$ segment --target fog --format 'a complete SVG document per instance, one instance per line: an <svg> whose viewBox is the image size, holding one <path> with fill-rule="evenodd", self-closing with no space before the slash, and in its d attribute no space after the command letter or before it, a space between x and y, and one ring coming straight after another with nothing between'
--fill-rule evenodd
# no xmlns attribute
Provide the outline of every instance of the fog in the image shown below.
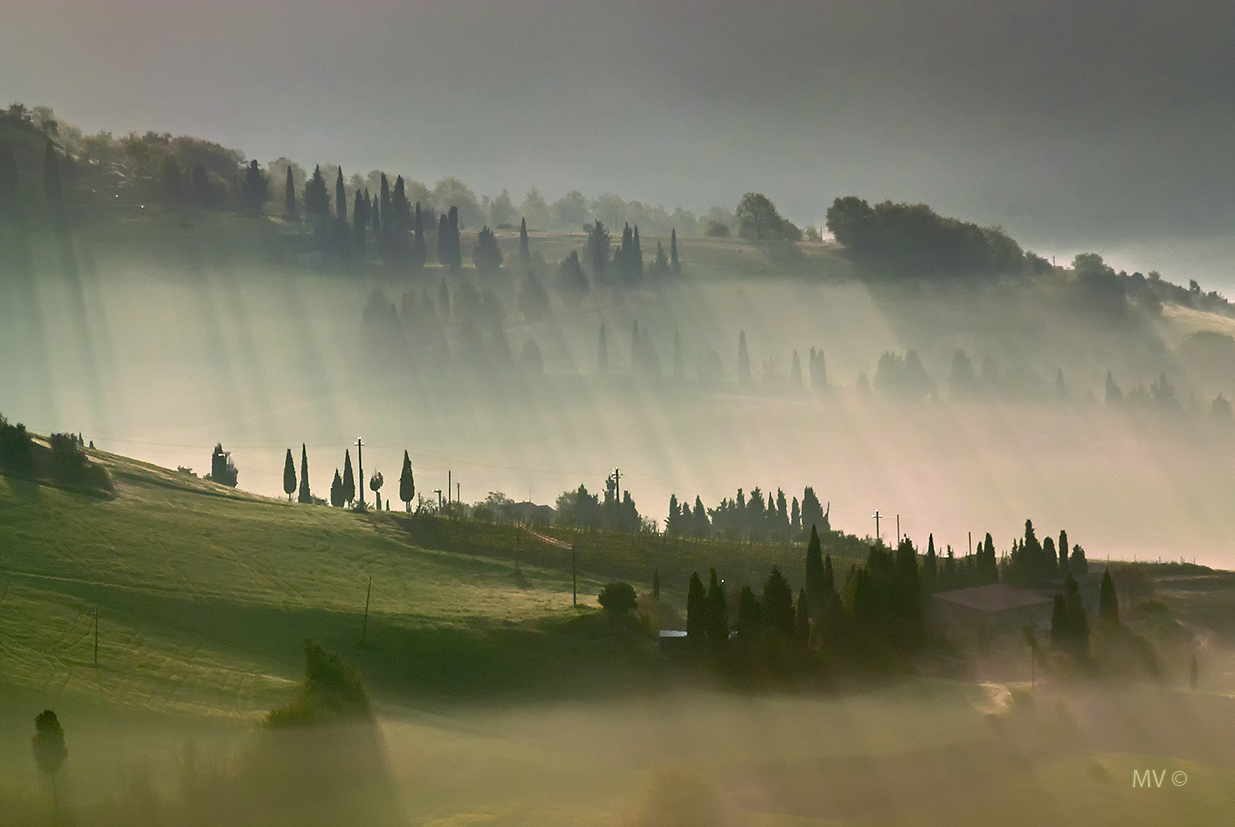
<svg viewBox="0 0 1235 827"><path fill-rule="evenodd" d="M473 275L448 276L454 316L435 310L450 341L450 360L423 349L425 294L436 306L443 270L404 279L338 272L314 264L275 265L201 244L174 242L147 254L83 231L70 254L39 242L19 299L5 304L4 351L29 356L0 365L0 412L38 432L73 431L106 450L205 474L216 441L232 453L243 489L279 498L285 451L306 444L313 492L324 497L346 450L363 437L364 474L382 471L394 496L404 449L410 453L419 493L432 502L451 479L465 503L496 491L546 504L582 483L595 492L616 467L643 514L663 524L670 494L711 505L743 488L782 489L794 497L810 484L830 506L833 527L873 536L876 509L916 540L967 551L969 531L1007 547L1029 517L1048 534L1063 528L1095 558L1186 559L1219 566L1235 565L1229 470L1235 438L1208 414L1215 394L1235 395L1235 380L1226 368L1188 357L1184 343L1195 329L1235 330L1221 317L1169 307L1159 316L1109 322L1034 297L1050 287L1004 284L935 293L900 285L783 275L738 279L697 267L686 280L635 292L598 291L575 307L551 290L550 318L529 324L517 306L518 280L507 270L477 284L501 300L504 339L473 353L461 339L460 291ZM916 351L934 383L933 398L910 400L876 384L881 353ZM1179 401L1174 411L1102 404L1108 369L1127 395L1167 374ZM965 349L979 378L1001 382L998 397L967 399L948 383L955 350ZM811 347L826 357L827 390L795 387L790 358L796 349L808 384ZM659 375L632 372L632 324L655 349ZM703 388L696 379L706 351L720 355L724 384ZM527 369L521 350L530 338L543 352L544 375ZM746 335L752 377L739 384L738 333ZM606 324L609 373L598 376L598 330ZM673 378L675 333L682 342L683 378Z"/></svg>

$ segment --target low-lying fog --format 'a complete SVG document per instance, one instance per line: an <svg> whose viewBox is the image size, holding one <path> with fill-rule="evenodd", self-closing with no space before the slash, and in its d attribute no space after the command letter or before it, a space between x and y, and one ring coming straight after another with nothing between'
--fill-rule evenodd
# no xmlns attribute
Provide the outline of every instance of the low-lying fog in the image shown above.
<svg viewBox="0 0 1235 827"><path fill-rule="evenodd" d="M186 255L139 259L79 242L74 267L55 253L36 248L33 267L13 268L13 299L0 306L0 412L38 432L77 431L99 448L205 474L216 441L233 454L242 489L281 497L284 452L306 443L313 492L324 497L345 449L363 436L363 472L384 474L383 498L396 494L403 450L409 450L419 493L434 501L450 476L467 503L496 491L546 504L581 482L596 492L615 467L643 513L663 523L670 493L710 505L742 488L783 489L792 497L810 484L830 506L833 527L873 535L876 508L913 538L965 550L968 532L991 532L1004 548L1030 518L1047 535L1064 528L1092 557L1182 558L1235 568L1235 509L1229 508L1235 440L1208 415L1214 394L1233 395L1218 376L1191 377L1173 350L1201 321L1170 308L1158 319L1091 331L1086 317L1052 316L994 289L940 296L803 280L711 278L698 271L674 286L625 294L590 295L576 308L552 293L549 318L529 325L516 302L521 281L508 270L480 287L496 290L503 307L509 366L437 369L434 355L415 354L426 303L441 317L439 271L379 285L401 327L363 320L375 286L371 276ZM881 352L916 349L937 390L935 401L912 402L860 386L874 381ZM1107 369L1127 394L1165 371L1176 385L1180 414L1113 409L1103 404ZM948 392L955 349L964 348L977 375L996 374L1021 395L965 403ZM632 373L632 322L653 345L661 379L637 378ZM719 355L727 384L705 393L694 385L702 355L710 348ZM811 347L826 357L828 392L809 389ZM739 392L738 339L745 331L752 383ZM522 349L531 338L543 354L544 377L528 373ZM597 378L600 322L606 326L609 377ZM796 392L791 381L791 353L797 350L808 388ZM455 313L467 272L447 279ZM680 335L684 380L674 378L675 334ZM1058 401L1056 369L1063 371L1065 401Z"/></svg>

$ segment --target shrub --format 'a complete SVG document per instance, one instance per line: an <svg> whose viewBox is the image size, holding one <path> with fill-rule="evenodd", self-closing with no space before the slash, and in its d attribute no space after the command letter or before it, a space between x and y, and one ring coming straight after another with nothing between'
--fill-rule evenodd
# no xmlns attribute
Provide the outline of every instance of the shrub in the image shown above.
<svg viewBox="0 0 1235 827"><path fill-rule="evenodd" d="M82 450L78 438L71 434L51 434L49 441L51 452L51 470L54 481L63 485L101 491L111 492L115 489L108 473L102 466L91 463Z"/></svg>
<svg viewBox="0 0 1235 827"><path fill-rule="evenodd" d="M33 470L33 447L31 439L23 424L12 425L0 414L0 471L21 475L30 474Z"/></svg>
<svg viewBox="0 0 1235 827"><path fill-rule="evenodd" d="M272 727L317 725L343 719L365 718L371 714L367 692L357 671L335 654L328 652L310 640L305 640L305 679L302 684L299 698L289 705L275 709L267 716L267 724Z"/></svg>
<svg viewBox="0 0 1235 827"><path fill-rule="evenodd" d="M630 584L623 582L615 582L607 585L603 588L599 596L599 603L611 619L616 619L634 610L637 606L636 593Z"/></svg>

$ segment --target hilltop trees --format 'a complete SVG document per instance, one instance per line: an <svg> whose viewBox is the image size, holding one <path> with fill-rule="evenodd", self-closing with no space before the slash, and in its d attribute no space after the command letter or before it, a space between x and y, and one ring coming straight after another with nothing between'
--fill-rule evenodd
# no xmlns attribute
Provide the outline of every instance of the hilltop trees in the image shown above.
<svg viewBox="0 0 1235 827"><path fill-rule="evenodd" d="M309 483L309 475L307 459L307 447L302 443L302 450L301 471L298 496L298 502L302 504L312 504L313 500Z"/></svg>
<svg viewBox="0 0 1235 827"><path fill-rule="evenodd" d="M772 202L760 193L747 193L742 198L734 214L738 225L738 235L743 238L755 240L778 240L801 241L801 230L780 215Z"/></svg>
<svg viewBox="0 0 1235 827"><path fill-rule="evenodd" d="M411 509L411 502L414 500L416 491L413 472L408 452L405 450L399 488L399 500L405 503L405 510L410 513Z"/></svg>
<svg viewBox="0 0 1235 827"><path fill-rule="evenodd" d="M269 183L264 173L256 160L252 160L247 168L246 174L241 186L241 200L246 210L255 215L260 213L269 197Z"/></svg>
<svg viewBox="0 0 1235 827"><path fill-rule="evenodd" d="M330 492L330 502L333 507L343 507L347 502L344 496L343 482L338 469L336 468L332 482Z"/></svg>
<svg viewBox="0 0 1235 827"><path fill-rule="evenodd" d="M286 453L283 486L284 491L287 495L289 504L292 500L292 495L297 489L297 483L295 466L292 454L289 447Z"/></svg>
<svg viewBox="0 0 1235 827"><path fill-rule="evenodd" d="M221 443L217 443L211 456L211 471L208 479L218 483L232 487L236 487L238 482L238 470L232 461L230 452L223 451Z"/></svg>
<svg viewBox="0 0 1235 827"><path fill-rule="evenodd" d="M637 607L637 601L635 591L630 584L623 582L614 582L605 586L599 594L598 602L605 611L611 622L616 622L627 615Z"/></svg>
<svg viewBox="0 0 1235 827"><path fill-rule="evenodd" d="M381 510L381 505L380 490L385 482L383 476L379 471L375 471L371 476L369 483L369 487L375 496L375 504L376 510Z"/></svg>
<svg viewBox="0 0 1235 827"><path fill-rule="evenodd" d="M478 239L473 251L472 257L473 263L477 271L484 274L495 274L500 270L503 259L502 254L498 246L495 234L487 226L483 226L478 234Z"/></svg>
<svg viewBox="0 0 1235 827"><path fill-rule="evenodd" d="M350 450L345 450L345 459L341 491L342 499L345 504L349 505L356 499L356 492L355 479L350 456Z"/></svg>
<svg viewBox="0 0 1235 827"><path fill-rule="evenodd" d="M310 180L305 184L304 199L306 217L317 226L325 226L330 221L330 201L326 183L319 164L317 165Z"/></svg>

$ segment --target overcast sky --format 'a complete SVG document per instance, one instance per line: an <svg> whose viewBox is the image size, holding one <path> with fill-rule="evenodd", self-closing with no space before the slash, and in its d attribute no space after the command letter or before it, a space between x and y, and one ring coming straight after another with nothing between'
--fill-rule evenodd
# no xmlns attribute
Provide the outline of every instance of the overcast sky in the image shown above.
<svg viewBox="0 0 1235 827"><path fill-rule="evenodd" d="M172 131L216 140L266 162L283 154L305 163L341 163L348 172L384 168L427 182L455 174L481 193L539 188L552 200L573 188L701 211L714 204L733 206L744 191L761 190L799 223L818 222L836 195L927 202L943 213L1005 228L1030 248L1058 256L1093 248L1122 265L1235 292L1235 7L1229 0L633 0L430 0L296 0L0 0L0 95L32 105L45 104L88 131Z"/></svg>

